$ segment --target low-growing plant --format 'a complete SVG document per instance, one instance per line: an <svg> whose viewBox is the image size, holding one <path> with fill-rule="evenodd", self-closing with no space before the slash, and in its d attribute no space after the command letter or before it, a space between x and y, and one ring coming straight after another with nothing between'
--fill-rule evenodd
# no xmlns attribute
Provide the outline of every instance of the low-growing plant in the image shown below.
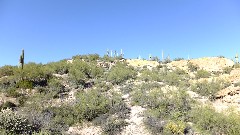
<svg viewBox="0 0 240 135"><path fill-rule="evenodd" d="M226 67L224 68L223 69L223 73L228 74L230 74L233 69L232 67Z"/></svg>
<svg viewBox="0 0 240 135"><path fill-rule="evenodd" d="M21 95L18 91L18 89L14 88L9 88L11 89L7 89L6 92L6 96L8 97L12 97L16 98L21 96L22 94Z"/></svg>
<svg viewBox="0 0 240 135"><path fill-rule="evenodd" d="M18 106L13 103L9 101L8 101L4 103L0 106L0 110L10 108L11 109L13 109Z"/></svg>
<svg viewBox="0 0 240 135"><path fill-rule="evenodd" d="M193 64L192 62L188 62L187 64L189 71L194 72L198 70L200 68L198 66Z"/></svg>
<svg viewBox="0 0 240 135"><path fill-rule="evenodd" d="M231 112L226 115L222 113L215 112L215 111L212 107L208 106L198 107L192 110L191 114L192 116L192 120L196 125L198 128L211 134L227 134L236 135L240 134L240 125L238 121L240 120L240 118L237 113Z"/></svg>
<svg viewBox="0 0 240 135"><path fill-rule="evenodd" d="M6 110L1 110L0 115L0 129L6 130L5 131L9 134L30 134L35 131L34 126L35 125L31 125L25 117L15 112L10 109L4 109Z"/></svg>
<svg viewBox="0 0 240 135"><path fill-rule="evenodd" d="M24 80L20 80L20 81L16 83L16 87L18 88L27 89L33 89L33 82L32 81Z"/></svg>
<svg viewBox="0 0 240 135"><path fill-rule="evenodd" d="M184 60L184 58L176 58L172 61L177 61Z"/></svg>
<svg viewBox="0 0 240 135"><path fill-rule="evenodd" d="M184 134L184 132L186 128L186 124L184 122L180 121L174 122L175 121L171 121L166 124L164 132L167 133L176 134L180 135L178 134Z"/></svg>
<svg viewBox="0 0 240 135"><path fill-rule="evenodd" d="M133 79L135 78L137 74L133 67L129 67L125 64L119 63L117 63L109 72L107 76L107 81L109 81L113 83L114 84L118 84L122 83L127 80L129 79Z"/></svg>
<svg viewBox="0 0 240 135"><path fill-rule="evenodd" d="M14 70L18 67L14 66L6 65L2 67L0 67L0 78L6 76L10 76L14 75Z"/></svg>
<svg viewBox="0 0 240 135"><path fill-rule="evenodd" d="M123 127L124 127L128 124L123 120L125 119L120 119L112 117L108 118L106 122L103 126L103 132L108 135L114 135L120 133L122 131Z"/></svg>
<svg viewBox="0 0 240 135"><path fill-rule="evenodd" d="M222 80L213 80L210 82L206 81L200 82L198 82L192 85L191 88L192 91L196 92L202 96L205 96L211 99L212 100L214 100L214 96L218 91L223 89L231 85L230 84L230 83L226 81Z"/></svg>
<svg viewBox="0 0 240 135"><path fill-rule="evenodd" d="M106 96L101 94L98 90L92 89L86 92L79 92L77 96L77 102L75 106L73 107L76 109L73 109L79 113L79 114L76 119L80 119L78 120L80 121L84 119L90 121L102 114L103 114L109 111L109 100Z"/></svg>
<svg viewBox="0 0 240 135"><path fill-rule="evenodd" d="M207 78L211 76L211 75L208 71L201 69L202 70L198 70L195 76L196 76L197 79L203 78Z"/></svg>

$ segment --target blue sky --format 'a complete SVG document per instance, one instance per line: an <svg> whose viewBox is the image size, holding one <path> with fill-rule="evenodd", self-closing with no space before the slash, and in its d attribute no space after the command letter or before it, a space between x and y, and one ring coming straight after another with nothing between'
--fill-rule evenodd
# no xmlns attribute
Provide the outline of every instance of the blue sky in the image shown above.
<svg viewBox="0 0 240 135"><path fill-rule="evenodd" d="M25 60L40 63L45 63L53 61L57 61L66 58L70 58L74 55L81 54L96 53L103 55L107 49L118 50L123 49L126 58L135 58L139 55L146 59L149 54L161 57L161 51L164 50L166 57L168 54L172 58L180 57L187 58L188 54L193 58L222 55L232 59L236 53L240 51L240 0L0 0L0 66L7 65L17 65L22 48L25 48Z"/></svg>

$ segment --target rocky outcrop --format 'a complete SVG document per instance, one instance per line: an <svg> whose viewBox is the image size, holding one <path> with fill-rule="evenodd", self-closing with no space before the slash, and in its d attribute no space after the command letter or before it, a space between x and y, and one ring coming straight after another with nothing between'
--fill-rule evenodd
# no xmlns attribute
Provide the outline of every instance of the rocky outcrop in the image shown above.
<svg viewBox="0 0 240 135"><path fill-rule="evenodd" d="M197 66L201 69L203 69L211 72L213 71L217 72L221 72L225 67L232 67L234 64L235 63L231 60L226 58L212 57L205 57L203 58L194 59L190 60L186 60L174 61L168 64L171 67L177 67L184 70L187 70L188 68L187 64L189 63L193 63L192 64Z"/></svg>

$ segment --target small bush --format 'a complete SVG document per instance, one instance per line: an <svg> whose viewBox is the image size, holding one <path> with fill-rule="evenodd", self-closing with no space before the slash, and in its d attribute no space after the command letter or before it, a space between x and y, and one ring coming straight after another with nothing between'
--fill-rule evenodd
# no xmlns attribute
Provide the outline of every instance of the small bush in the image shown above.
<svg viewBox="0 0 240 135"><path fill-rule="evenodd" d="M240 82L238 82L234 84L234 87L240 87Z"/></svg>
<svg viewBox="0 0 240 135"><path fill-rule="evenodd" d="M230 74L233 69L232 67L226 67L223 69L223 73L228 74Z"/></svg>
<svg viewBox="0 0 240 135"><path fill-rule="evenodd" d="M21 96L21 95L19 92L18 93L16 88L9 88L11 89L7 89L6 92L6 96L11 97L12 97L16 98Z"/></svg>
<svg viewBox="0 0 240 135"><path fill-rule="evenodd" d="M176 58L172 61L177 61L184 60L184 58Z"/></svg>
<svg viewBox="0 0 240 135"><path fill-rule="evenodd" d="M223 80L213 80L210 82L205 81L201 82L198 82L195 84L191 86L191 90L196 92L202 96L205 96L211 98L209 99L214 99L214 96L218 91L223 89L231 85L230 84L230 83Z"/></svg>
<svg viewBox="0 0 240 135"><path fill-rule="evenodd" d="M188 62L187 66L188 66L189 71L194 72L198 70L200 68L198 66L193 64L194 63Z"/></svg>
<svg viewBox="0 0 240 135"><path fill-rule="evenodd" d="M147 69L145 70L143 70L141 74L140 79L146 82L151 81L160 81L161 79L156 71L151 71Z"/></svg>
<svg viewBox="0 0 240 135"><path fill-rule="evenodd" d="M69 72L70 64L68 64L66 60L62 60L58 62L53 62L49 63L45 66L45 70L51 73L62 74L60 75L64 74L67 74Z"/></svg>
<svg viewBox="0 0 240 135"><path fill-rule="evenodd" d="M172 134L184 134L184 132L186 128L186 126L184 122L179 121L175 122L171 121L169 122L168 122L165 128L165 132L169 132L168 133L170 132Z"/></svg>
<svg viewBox="0 0 240 135"><path fill-rule="evenodd" d="M4 129L8 134L31 134L34 130L34 126L29 123L28 120L21 115L18 114L10 109L5 109L0 112L0 129Z"/></svg>
<svg viewBox="0 0 240 135"><path fill-rule="evenodd" d="M109 81L113 83L114 84L119 84L124 82L125 81L129 79L133 79L135 78L137 74L136 72L133 68L129 67L125 64L119 63L117 63L109 72L107 76L107 81Z"/></svg>
<svg viewBox="0 0 240 135"><path fill-rule="evenodd" d="M97 117L101 114L104 114L109 111L109 99L105 96L101 94L98 90L92 89L86 92L79 92L77 96L77 102L75 106L74 107L76 112L79 114L77 118L75 118L80 120L78 121L85 119L89 121L90 121Z"/></svg>
<svg viewBox="0 0 240 135"><path fill-rule="evenodd" d="M15 104L9 101L6 102L0 106L0 110L10 108L11 109L15 109L13 108L17 107Z"/></svg>
<svg viewBox="0 0 240 135"><path fill-rule="evenodd" d="M124 120L116 118L108 118L106 122L104 126L103 124L103 130L105 134L110 135L114 135L121 132L121 131L127 124Z"/></svg>
<svg viewBox="0 0 240 135"><path fill-rule="evenodd" d="M20 80L22 81L17 82L16 86L17 88L28 89L33 89L33 82L32 81L24 80Z"/></svg>
<svg viewBox="0 0 240 135"><path fill-rule="evenodd" d="M10 76L14 75L14 71L16 68L16 67L8 65L1 67L0 68L0 78L6 76Z"/></svg>
<svg viewBox="0 0 240 135"><path fill-rule="evenodd" d="M222 113L218 113L212 108L208 106L204 107L200 107L193 109L191 113L192 117L192 121L195 123L198 128L211 134L227 134L236 135L240 134L240 126L239 122L240 118L237 113L231 112L227 115L226 115Z"/></svg>
<svg viewBox="0 0 240 135"><path fill-rule="evenodd" d="M198 70L196 74L196 78L198 79L203 78L207 78L211 76L211 75L208 71L201 69L202 70Z"/></svg>

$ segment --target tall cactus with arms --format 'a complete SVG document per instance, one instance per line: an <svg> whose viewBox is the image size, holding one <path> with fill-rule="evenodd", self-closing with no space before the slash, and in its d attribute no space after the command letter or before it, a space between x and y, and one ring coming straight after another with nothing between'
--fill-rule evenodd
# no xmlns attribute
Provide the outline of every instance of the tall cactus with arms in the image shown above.
<svg viewBox="0 0 240 135"><path fill-rule="evenodd" d="M24 66L24 49L22 49L22 53L20 57L19 63L20 63L22 70Z"/></svg>

